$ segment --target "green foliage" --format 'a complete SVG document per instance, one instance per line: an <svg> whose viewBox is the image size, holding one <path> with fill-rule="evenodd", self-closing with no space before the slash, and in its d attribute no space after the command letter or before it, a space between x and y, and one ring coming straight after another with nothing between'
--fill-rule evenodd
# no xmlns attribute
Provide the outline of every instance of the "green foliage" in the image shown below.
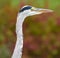
<svg viewBox="0 0 60 58"><path fill-rule="evenodd" d="M9 50L6 46L5 43L4 45L0 45L0 58L10 58L10 54L11 54Z"/></svg>
<svg viewBox="0 0 60 58"><path fill-rule="evenodd" d="M49 0L49 8L55 9L56 7L60 5L60 0Z"/></svg>
<svg viewBox="0 0 60 58"><path fill-rule="evenodd" d="M20 2L20 0L11 0L11 7L17 7Z"/></svg>

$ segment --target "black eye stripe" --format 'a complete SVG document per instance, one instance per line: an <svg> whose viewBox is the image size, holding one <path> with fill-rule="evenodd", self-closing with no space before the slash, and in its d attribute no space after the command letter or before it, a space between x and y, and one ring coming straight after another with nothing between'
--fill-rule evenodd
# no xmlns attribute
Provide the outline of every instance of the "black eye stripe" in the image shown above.
<svg viewBox="0 0 60 58"><path fill-rule="evenodd" d="M23 12L23 11L33 8L31 6L27 6L23 8L18 12Z"/></svg>

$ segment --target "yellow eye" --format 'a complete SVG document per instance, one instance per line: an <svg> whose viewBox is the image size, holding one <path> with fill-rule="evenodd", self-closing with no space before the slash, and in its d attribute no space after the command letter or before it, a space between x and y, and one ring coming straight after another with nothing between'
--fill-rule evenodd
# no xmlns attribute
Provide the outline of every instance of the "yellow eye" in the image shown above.
<svg viewBox="0 0 60 58"><path fill-rule="evenodd" d="M32 7L31 10L35 10L35 7Z"/></svg>

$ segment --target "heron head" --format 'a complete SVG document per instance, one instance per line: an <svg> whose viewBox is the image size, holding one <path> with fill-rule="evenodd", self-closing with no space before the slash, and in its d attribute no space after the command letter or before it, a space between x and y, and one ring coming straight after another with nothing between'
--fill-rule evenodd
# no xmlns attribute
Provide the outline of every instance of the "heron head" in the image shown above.
<svg viewBox="0 0 60 58"><path fill-rule="evenodd" d="M23 15L28 16L30 16L40 14L49 12L53 12L53 10L48 9L38 8L27 5L23 7L22 7L19 12Z"/></svg>

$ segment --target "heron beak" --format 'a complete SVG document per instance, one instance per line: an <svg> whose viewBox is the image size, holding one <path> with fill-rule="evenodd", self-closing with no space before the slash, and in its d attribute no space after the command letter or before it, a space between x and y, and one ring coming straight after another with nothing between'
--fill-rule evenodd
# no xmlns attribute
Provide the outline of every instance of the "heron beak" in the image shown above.
<svg viewBox="0 0 60 58"><path fill-rule="evenodd" d="M54 11L49 9L37 8L32 8L32 11L34 11L42 13L47 13L52 12Z"/></svg>
<svg viewBox="0 0 60 58"><path fill-rule="evenodd" d="M38 12L44 13L53 12L53 10L47 9L37 9Z"/></svg>

